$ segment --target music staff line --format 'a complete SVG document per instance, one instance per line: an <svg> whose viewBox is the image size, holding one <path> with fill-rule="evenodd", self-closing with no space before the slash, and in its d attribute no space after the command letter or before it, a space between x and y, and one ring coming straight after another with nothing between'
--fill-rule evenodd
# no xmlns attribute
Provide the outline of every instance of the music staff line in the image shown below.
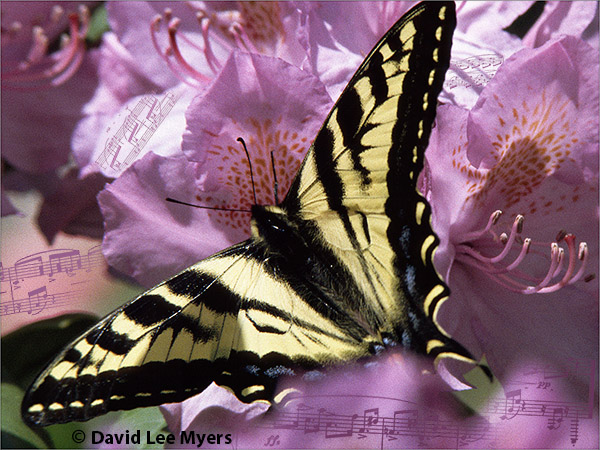
<svg viewBox="0 0 600 450"><path fill-rule="evenodd" d="M447 89L452 89L461 86L465 87L478 86L482 86L487 84L495 74L499 67L504 61L503 57L499 55L490 54L488 55L476 55L468 58L457 60L451 60L451 64L447 78L443 86Z"/></svg>
<svg viewBox="0 0 600 450"><path fill-rule="evenodd" d="M44 287L42 292L37 292L32 291L28 292L29 296L27 298L23 298L0 302L0 316L22 313L27 313L32 315L36 315L46 309L62 307L72 303L76 300L81 299L81 295L86 291L80 290L63 292L55 294L48 294L45 287Z"/></svg>
<svg viewBox="0 0 600 450"><path fill-rule="evenodd" d="M4 268L0 261L0 293L2 297L0 304L0 316L7 316L24 313L31 315L36 315L47 309L63 307L79 299L84 291L80 289L81 285L90 281L91 272L95 268L103 267L106 263L99 244L89 249L86 255L82 255L79 250L71 249L54 249L36 253L20 259L13 266Z"/></svg>
<svg viewBox="0 0 600 450"><path fill-rule="evenodd" d="M43 276L51 277L58 273L64 273L69 274L79 270L89 271L94 267L100 266L104 264L104 256L102 255L100 246L95 246L89 250L87 255L82 256L79 250L54 250L37 253L17 261L13 267L4 268L0 261L0 282L17 282L21 280ZM57 252L48 256L48 261L44 262L42 258L51 252Z"/></svg>
<svg viewBox="0 0 600 450"><path fill-rule="evenodd" d="M388 442L397 440L401 437L413 437L422 442L436 438L455 439L458 447L484 439L491 440L495 438L497 431L495 426L484 419L463 423L435 417L421 417L418 410L411 409L394 411L392 417L379 415L379 408L366 409L362 414L345 415L328 412L325 408L321 408L316 412L306 412L312 408L305 405L299 405L296 413L287 412L279 413L278 418L274 423L264 423L257 426L261 428L300 431L306 433L324 433L326 439L353 437L360 440L370 435L380 436L382 448L384 439Z"/></svg>
<svg viewBox="0 0 600 450"><path fill-rule="evenodd" d="M569 380L578 373L589 375L588 399L580 401L558 401L554 399L523 398L525 391L519 388L506 392L504 399L491 400L479 412L479 419L458 422L440 418L428 411L422 412L413 408L411 403L400 399L364 396L350 396L367 398L371 400L391 400L403 403L404 408L395 410L392 416L380 416L378 407L363 410L363 414L345 414L333 413L324 408L309 406L308 401L317 401L316 397L309 396L295 398L306 403L297 404L296 412L281 411L275 419L258 425L264 429L297 431L305 433L323 433L326 439L345 437L349 438L364 439L371 435L381 436L380 447L384 449L384 444L400 437L416 438L423 445L429 440L437 438L453 439L457 449L482 440L493 442L501 431L505 432L510 421L518 417L538 417L547 419L546 428L551 432L561 429L567 431L571 443L574 447L579 439L580 420L592 419L594 415L595 381L595 361L569 359L571 365L570 370L552 369L544 366L522 373L526 376L538 375L534 381L519 378L509 381L507 385L535 385L536 389L528 392L535 392L539 395L547 394L552 382L562 379ZM271 435L264 445L273 447L279 436ZM335 397L347 399L345 395L325 395L317 397L322 400L329 396L328 404Z"/></svg>

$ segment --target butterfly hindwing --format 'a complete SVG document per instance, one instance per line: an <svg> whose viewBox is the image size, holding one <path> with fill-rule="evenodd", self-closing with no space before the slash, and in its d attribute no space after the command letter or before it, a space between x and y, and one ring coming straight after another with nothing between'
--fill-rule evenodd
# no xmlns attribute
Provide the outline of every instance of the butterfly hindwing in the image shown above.
<svg viewBox="0 0 600 450"><path fill-rule="evenodd" d="M439 242L430 225L430 208L416 187L449 57L455 18L453 2L420 3L399 20L369 54L340 97L317 136L282 205L252 207L252 237L189 268L118 309L66 348L35 381L23 401L23 416L28 423L39 425L87 419L109 411L180 401L204 390L213 381L232 390L241 401L272 400L277 377L330 366L376 354L385 346L399 344L433 356L446 355L469 359L468 352L449 338L436 322L436 312L449 292L433 268L433 253Z"/></svg>
<svg viewBox="0 0 600 450"><path fill-rule="evenodd" d="M285 283L276 274L282 272L294 272L288 263L266 258L264 244L251 239L198 263L140 296L113 313L66 348L32 386L24 402L24 417L31 423L39 425L87 419L106 412L180 401L202 391L213 381L230 388L239 398L247 402L271 398L277 377L284 374L293 374L297 368L311 368L357 358L368 353L368 341L358 325L351 332L347 324L352 321L342 310L336 315L311 317L304 298L299 297L298 284L288 276ZM314 289L312 295L323 295Z"/></svg>

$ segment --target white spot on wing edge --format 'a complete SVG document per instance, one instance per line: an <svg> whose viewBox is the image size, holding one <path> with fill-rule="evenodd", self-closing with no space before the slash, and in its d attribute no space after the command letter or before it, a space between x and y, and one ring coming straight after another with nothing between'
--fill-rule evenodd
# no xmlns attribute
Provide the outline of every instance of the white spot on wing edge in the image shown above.
<svg viewBox="0 0 600 450"><path fill-rule="evenodd" d="M43 404L38 403L31 406L28 410L29 413L36 413L44 411L45 408Z"/></svg>

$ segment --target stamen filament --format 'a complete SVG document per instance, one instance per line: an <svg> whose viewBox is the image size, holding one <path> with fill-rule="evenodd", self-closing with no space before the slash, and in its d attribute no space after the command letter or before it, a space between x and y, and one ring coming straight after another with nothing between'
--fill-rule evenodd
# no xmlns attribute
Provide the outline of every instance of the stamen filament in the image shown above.
<svg viewBox="0 0 600 450"><path fill-rule="evenodd" d="M199 81L208 82L211 80L204 75L194 69L183 57L179 49L175 36L178 28L180 24L180 19L174 18L171 22L168 27L168 32L170 45L173 51L173 55L177 61L185 71L193 78Z"/></svg>
<svg viewBox="0 0 600 450"><path fill-rule="evenodd" d="M529 237L521 240L520 236L524 220L522 215L518 215L513 222L510 234L501 233L498 237L491 227L497 223L501 212L497 211L491 215L485 228L468 234L474 240L480 240L486 231L493 239L481 240L475 245L469 241L465 241L457 247L456 255L461 261L470 266L478 269L490 278L510 291L526 294L554 292L583 278L589 253L586 242L580 243L577 255L575 251L575 237L563 231L559 232L556 237L557 242L551 243L550 262L547 272L541 280L520 271L518 267L525 259L532 245L541 246L541 242L533 242ZM500 241L503 246L502 251L495 257L484 256L476 249L489 247L493 242L496 247ZM505 265L501 264L514 249L514 244L522 241L519 253L512 263ZM552 280L560 276L566 261L565 250L557 244L561 241L565 241L569 254L568 265L559 281L551 284ZM582 263L575 274L576 255ZM538 255L544 255L546 252L534 251Z"/></svg>
<svg viewBox="0 0 600 450"><path fill-rule="evenodd" d="M497 210L491 214L488 220L486 227L481 230L474 231L466 234L464 237L464 241L473 241L482 236L486 233L490 231L491 227L496 224L502 214L502 210Z"/></svg>
<svg viewBox="0 0 600 450"><path fill-rule="evenodd" d="M79 13L69 13L69 36L61 36L61 49L50 55L47 54L49 42L48 38L42 27L36 25L32 30L32 45L24 61L20 62L15 70L2 72L2 87L20 91L33 91L45 88L49 86L58 86L71 78L81 65L85 52L84 39L89 26L89 11L87 7L79 7ZM61 8L53 8L51 13L50 22L56 22L64 12ZM39 84L26 84L46 81L48 79L48 85Z"/></svg>
<svg viewBox="0 0 600 450"><path fill-rule="evenodd" d="M517 235L520 234L520 230L522 229L523 217L522 215L518 215L515 220L511 229L511 233L502 251L498 256L489 259L493 263L501 261L509 252L514 242Z"/></svg>

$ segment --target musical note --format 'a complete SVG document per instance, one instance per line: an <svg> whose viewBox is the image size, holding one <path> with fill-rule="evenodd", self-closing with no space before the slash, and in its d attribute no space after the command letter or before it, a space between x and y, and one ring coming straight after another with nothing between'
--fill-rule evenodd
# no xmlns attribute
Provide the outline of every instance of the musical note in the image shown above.
<svg viewBox="0 0 600 450"><path fill-rule="evenodd" d="M39 276L44 275L44 268L41 256L35 256L22 259L16 262L14 268L15 279L15 283L18 283L26 278L35 277Z"/></svg>
<svg viewBox="0 0 600 450"><path fill-rule="evenodd" d="M50 269L49 277L56 273L63 272L69 275L72 275L73 271L82 268L81 256L79 250L69 250L58 253L49 255Z"/></svg>
<svg viewBox="0 0 600 450"><path fill-rule="evenodd" d="M263 445L267 447L272 447L278 445L280 445L279 435L272 435L268 437L266 442Z"/></svg>
<svg viewBox="0 0 600 450"><path fill-rule="evenodd" d="M393 412L393 417L392 428L389 432L389 434L393 435L405 433L410 431L416 428L418 422L419 414L417 410L412 409L408 410L401 410Z"/></svg>
<svg viewBox="0 0 600 450"><path fill-rule="evenodd" d="M305 420L304 433L314 433L320 431L321 423L321 417L325 409L321 407L318 411L318 414L316 418L313 416L306 417Z"/></svg>
<svg viewBox="0 0 600 450"><path fill-rule="evenodd" d="M44 286L37 289L28 292L29 308L28 313L34 315L38 314L46 307L47 301L48 296L46 286Z"/></svg>
<svg viewBox="0 0 600 450"><path fill-rule="evenodd" d="M560 428L561 424L562 424L564 412L563 408L559 407L555 408L554 408L552 412L552 416L548 418L548 429L552 430Z"/></svg>
<svg viewBox="0 0 600 450"><path fill-rule="evenodd" d="M330 414L329 420L326 418L325 427L325 438L328 439L344 437L351 437L354 433L354 423L359 418L358 414L351 415L349 425L345 416L338 416Z"/></svg>
<svg viewBox="0 0 600 450"><path fill-rule="evenodd" d="M505 411L501 418L501 419L506 420L512 419L519 413L521 400L521 388L516 390L512 391L506 393ZM516 411L515 410L515 404L519 404Z"/></svg>

